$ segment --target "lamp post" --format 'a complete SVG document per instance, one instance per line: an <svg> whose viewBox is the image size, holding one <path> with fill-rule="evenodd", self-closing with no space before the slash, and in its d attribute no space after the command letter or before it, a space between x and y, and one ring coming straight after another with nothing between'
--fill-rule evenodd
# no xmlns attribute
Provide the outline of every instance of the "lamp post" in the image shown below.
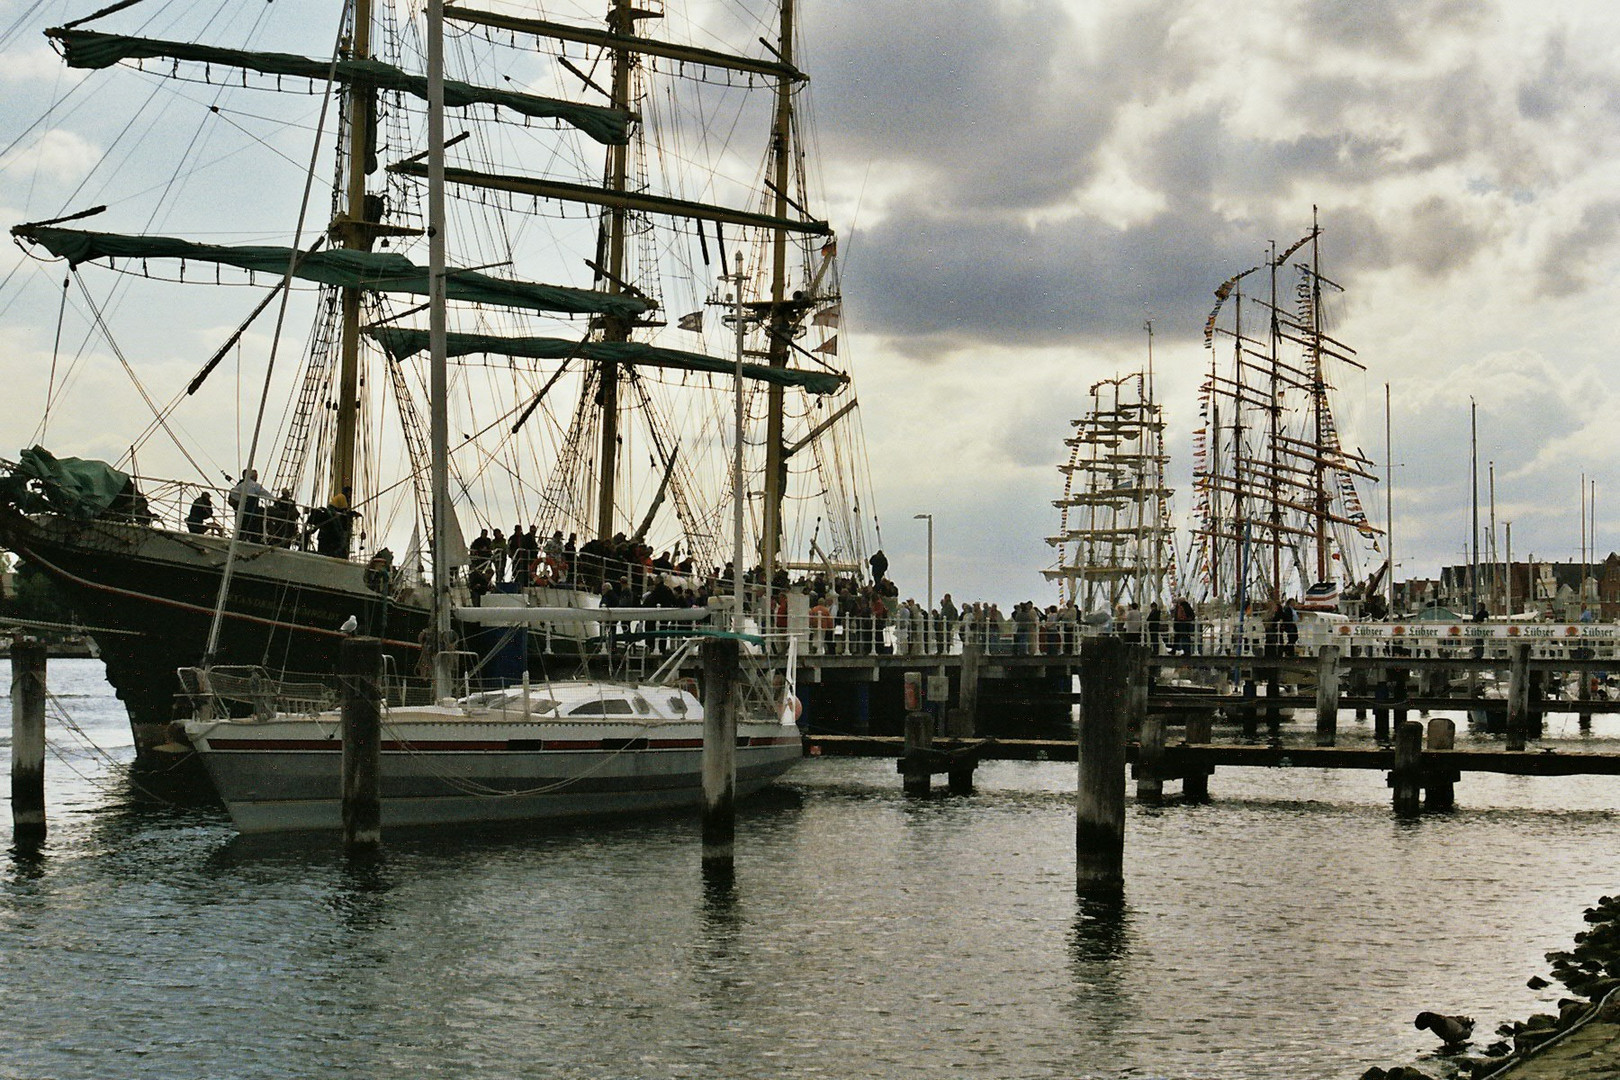
<svg viewBox="0 0 1620 1080"><path fill-rule="evenodd" d="M927 607L929 612L933 612L933 515L929 513L914 514L914 520L926 520L927 524Z"/></svg>

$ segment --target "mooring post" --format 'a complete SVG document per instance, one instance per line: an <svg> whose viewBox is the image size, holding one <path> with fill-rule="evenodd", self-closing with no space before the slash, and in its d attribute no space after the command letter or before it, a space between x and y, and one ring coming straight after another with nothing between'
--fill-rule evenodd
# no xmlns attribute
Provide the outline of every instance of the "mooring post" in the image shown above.
<svg viewBox="0 0 1620 1080"><path fill-rule="evenodd" d="M1200 745L1212 742L1213 714L1208 712L1198 712L1187 719L1185 740L1187 744ZM1194 771L1191 767L1183 777L1183 800L1191 802L1206 802L1210 796L1208 783L1209 771Z"/></svg>
<svg viewBox="0 0 1620 1080"><path fill-rule="evenodd" d="M903 690L906 713L904 724L904 751L899 763L904 792L909 795L928 796L931 786L931 760L933 737L933 718L923 707L923 684L920 672L905 672L903 676Z"/></svg>
<svg viewBox="0 0 1620 1080"><path fill-rule="evenodd" d="M380 743L382 654L379 639L374 637L347 637L341 642L339 660L341 688L342 768L341 808L344 849L352 851L374 848L381 843L380 812Z"/></svg>
<svg viewBox="0 0 1620 1080"><path fill-rule="evenodd" d="M1266 721L1269 739L1274 742L1280 741L1281 711L1280 699L1281 687L1281 669L1277 667L1266 670L1267 703L1266 708Z"/></svg>
<svg viewBox="0 0 1620 1080"><path fill-rule="evenodd" d="M1366 698L1368 687L1368 669L1360 664L1350 668L1349 677L1349 687L1351 695L1358 699ZM1367 711L1365 704L1359 703L1355 706L1354 717L1357 722L1366 721ZM1359 658L1363 653L1362 647L1351 645L1349 653L1350 658Z"/></svg>
<svg viewBox="0 0 1620 1080"><path fill-rule="evenodd" d="M1245 742L1256 740L1258 732L1258 712L1256 680L1253 671L1243 682L1241 701L1238 706L1241 734Z"/></svg>
<svg viewBox="0 0 1620 1080"><path fill-rule="evenodd" d="M979 678L983 647L978 632L963 634L963 648L959 679L958 707L952 711L949 726L951 736L961 738L972 738L976 732L977 705L979 689Z"/></svg>
<svg viewBox="0 0 1620 1080"><path fill-rule="evenodd" d="M1396 814L1417 814L1420 809L1421 767L1424 726L1420 721L1410 720L1401 723L1396 729L1394 752L1394 767L1389 779L1393 792L1393 804Z"/></svg>
<svg viewBox="0 0 1620 1080"><path fill-rule="evenodd" d="M1336 726L1339 703L1339 670L1338 666L1340 647L1335 645L1323 645L1318 656L1318 674L1316 701L1316 746L1334 746L1336 742Z"/></svg>
<svg viewBox="0 0 1620 1080"><path fill-rule="evenodd" d="M1383 703L1387 703L1392 697L1387 669L1380 669L1377 675L1377 681L1374 691L1375 700L1381 704L1375 706L1373 711L1375 743L1386 746L1390 741L1390 711Z"/></svg>
<svg viewBox="0 0 1620 1080"><path fill-rule="evenodd" d="M1156 803L1162 802L1164 785L1163 776L1165 753L1166 723L1163 714L1153 713L1146 716L1142 724L1138 758L1134 768L1136 784L1136 798L1139 802Z"/></svg>
<svg viewBox="0 0 1620 1080"><path fill-rule="evenodd" d="M1582 668L1575 674L1579 681L1579 699L1583 706L1578 715L1578 726L1580 730L1589 731L1592 723L1592 711L1589 706L1593 698L1592 685L1592 671Z"/></svg>
<svg viewBox="0 0 1620 1080"><path fill-rule="evenodd" d="M12 683L11 687L12 709L11 788L15 843L22 845L36 845L46 836L46 811L44 785L45 719L47 692L46 671L47 659L44 643L31 639L15 639L11 648Z"/></svg>
<svg viewBox="0 0 1620 1080"><path fill-rule="evenodd" d="M1408 669L1398 668L1392 671L1392 728L1397 734L1401 725L1408 721Z"/></svg>
<svg viewBox="0 0 1620 1080"><path fill-rule="evenodd" d="M1529 707L1529 660L1531 647L1529 642L1515 641L1509 647L1510 659L1506 738L1505 746L1507 750L1525 750Z"/></svg>
<svg viewBox="0 0 1620 1080"><path fill-rule="evenodd" d="M1100 636L1086 640L1081 647L1081 712L1079 726L1077 810L1076 826L1077 886L1081 891L1122 889L1126 782L1126 715L1130 690L1129 647L1118 637Z"/></svg>
<svg viewBox="0 0 1620 1080"><path fill-rule="evenodd" d="M1455 783L1459 775L1458 771L1448 766L1443 766L1431 759L1426 779L1424 806L1430 810L1451 810L1455 803ZM1449 718L1434 717L1429 720L1427 727L1427 750L1432 751L1448 751L1455 748L1455 722Z"/></svg>
<svg viewBox="0 0 1620 1080"><path fill-rule="evenodd" d="M735 837L735 802L738 683L740 675L740 642L734 638L712 638L704 641L702 647L704 686L704 729L702 759L702 862L705 869L725 871L733 865Z"/></svg>

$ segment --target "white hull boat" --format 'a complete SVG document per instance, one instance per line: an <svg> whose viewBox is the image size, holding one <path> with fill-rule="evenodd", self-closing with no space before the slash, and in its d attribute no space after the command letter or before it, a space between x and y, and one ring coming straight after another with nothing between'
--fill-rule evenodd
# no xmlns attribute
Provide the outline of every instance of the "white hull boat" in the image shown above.
<svg viewBox="0 0 1620 1080"><path fill-rule="evenodd" d="M382 827L456 825L572 818L697 808L702 804L703 705L688 688L665 685L632 685L602 680L576 680L477 694L437 705L384 708L381 729L380 795ZM337 710L191 720L184 725L238 830L246 834L341 828L342 727ZM763 788L789 770L803 754L791 701L778 715L745 705L745 713L737 722L736 793L739 798Z"/></svg>

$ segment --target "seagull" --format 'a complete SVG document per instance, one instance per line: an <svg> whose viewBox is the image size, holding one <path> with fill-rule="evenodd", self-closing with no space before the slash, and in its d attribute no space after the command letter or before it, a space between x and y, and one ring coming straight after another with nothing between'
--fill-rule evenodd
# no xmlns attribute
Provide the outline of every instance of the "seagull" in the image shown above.
<svg viewBox="0 0 1620 1080"><path fill-rule="evenodd" d="M1474 1018L1457 1015L1445 1015L1427 1011L1418 1013L1413 1025L1420 1030L1429 1029L1447 1045L1459 1045L1468 1041L1474 1028Z"/></svg>
<svg viewBox="0 0 1620 1080"><path fill-rule="evenodd" d="M345 634L354 634L358 628L358 622L357 617L351 614L340 627L341 632Z"/></svg>

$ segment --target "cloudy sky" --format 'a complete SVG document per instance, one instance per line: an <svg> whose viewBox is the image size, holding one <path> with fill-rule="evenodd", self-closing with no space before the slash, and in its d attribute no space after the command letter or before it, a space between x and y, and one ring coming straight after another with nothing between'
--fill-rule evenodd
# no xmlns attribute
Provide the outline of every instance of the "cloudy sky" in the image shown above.
<svg viewBox="0 0 1620 1080"><path fill-rule="evenodd" d="M924 593L926 512L935 518L934 592L1002 601L1057 598L1038 571L1051 563L1065 439L1092 383L1141 366L1150 318L1179 510L1188 509L1197 384L1207 362L1201 332L1217 283L1306 232L1318 207L1325 273L1345 287L1333 333L1356 348L1368 371L1339 380L1341 431L1383 466L1385 383L1393 394L1395 547L1400 576L1434 576L1440 564L1461 562L1470 531L1469 407L1477 401L1481 476L1495 462L1497 520L1511 522L1514 555L1577 558L1581 474L1597 480L1597 549L1612 550L1620 408L1614 389L1620 222L1620 15L1611 3L1463 0L1207 3L951 0L804 0L802 22L827 214L842 235L845 350L855 367L884 546L905 592ZM98 5L0 1L0 188L7 223L37 212L42 184L59 204L102 150L64 121L28 129L68 82L37 33ZM0 450L10 453L29 439L44 398L39 350L0 352L15 398L0 420ZM28 270L0 293L0 321L26 310L16 293ZM1381 525L1385 497L1380 485L1361 494Z"/></svg>

